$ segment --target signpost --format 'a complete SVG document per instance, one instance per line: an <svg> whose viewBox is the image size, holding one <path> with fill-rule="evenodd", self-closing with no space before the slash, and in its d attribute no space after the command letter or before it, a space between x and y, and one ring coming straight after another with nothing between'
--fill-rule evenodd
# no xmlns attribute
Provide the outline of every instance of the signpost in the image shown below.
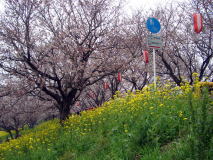
<svg viewBox="0 0 213 160"><path fill-rule="evenodd" d="M148 20L146 22L146 26L148 30L152 33L154 33L154 34L159 32L161 28L159 21L155 18L148 18Z"/></svg>
<svg viewBox="0 0 213 160"><path fill-rule="evenodd" d="M161 49L162 47L162 41L160 36L152 35L148 35L147 41L149 48L157 49Z"/></svg>
<svg viewBox="0 0 213 160"><path fill-rule="evenodd" d="M160 37L155 35L149 35L147 40L148 42L148 46L153 49L153 64L154 80L154 87L156 91L156 71L155 54L155 49L160 49L162 46L162 41ZM159 22L156 18L148 18L147 23L146 21L146 26L149 31L154 34L158 33L160 31L161 27L160 23Z"/></svg>

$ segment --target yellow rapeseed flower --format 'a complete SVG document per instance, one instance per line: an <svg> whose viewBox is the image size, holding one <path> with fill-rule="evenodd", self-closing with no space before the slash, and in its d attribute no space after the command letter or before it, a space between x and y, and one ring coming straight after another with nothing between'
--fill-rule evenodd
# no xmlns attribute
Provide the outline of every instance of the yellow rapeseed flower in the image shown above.
<svg viewBox="0 0 213 160"><path fill-rule="evenodd" d="M179 117L182 117L183 116L183 112L181 111L179 111Z"/></svg>
<svg viewBox="0 0 213 160"><path fill-rule="evenodd" d="M163 104L158 105L161 107L162 107L165 105Z"/></svg>

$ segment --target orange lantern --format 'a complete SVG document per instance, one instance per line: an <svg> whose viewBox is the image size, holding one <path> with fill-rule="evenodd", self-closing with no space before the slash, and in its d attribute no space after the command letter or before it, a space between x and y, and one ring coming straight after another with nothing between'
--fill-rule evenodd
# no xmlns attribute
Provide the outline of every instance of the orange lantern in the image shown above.
<svg viewBox="0 0 213 160"><path fill-rule="evenodd" d="M143 51L144 62L147 63L149 63L149 55L148 51Z"/></svg>
<svg viewBox="0 0 213 160"><path fill-rule="evenodd" d="M201 14L197 13L194 13L193 16L194 27L194 31L197 33L200 33L201 32L203 27L202 18Z"/></svg>

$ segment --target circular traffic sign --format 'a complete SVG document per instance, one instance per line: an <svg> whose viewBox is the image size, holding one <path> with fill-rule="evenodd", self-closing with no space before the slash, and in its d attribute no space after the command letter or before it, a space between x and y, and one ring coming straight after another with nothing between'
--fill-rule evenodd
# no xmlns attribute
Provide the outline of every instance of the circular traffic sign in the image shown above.
<svg viewBox="0 0 213 160"><path fill-rule="evenodd" d="M161 27L159 21L155 18L148 18L148 20L146 22L146 26L148 30L152 33L158 33L160 31Z"/></svg>

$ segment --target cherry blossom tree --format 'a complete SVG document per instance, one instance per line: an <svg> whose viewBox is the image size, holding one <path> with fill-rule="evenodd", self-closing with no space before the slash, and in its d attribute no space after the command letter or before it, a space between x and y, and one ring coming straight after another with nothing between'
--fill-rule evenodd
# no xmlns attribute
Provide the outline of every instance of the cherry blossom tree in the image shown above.
<svg viewBox="0 0 213 160"><path fill-rule="evenodd" d="M17 0L6 0L6 5L5 14L1 19L0 41L1 45L0 51L0 67L6 72L21 79L26 82L36 90L46 94L51 99L55 101L55 105L59 111L61 121L68 117L70 109L75 103L78 98L86 87L92 85L107 76L113 74L127 63L128 59L123 57L125 53L117 38L116 34L119 33L119 12L120 4L116 4L109 0L79 0L75 1L67 0L62 1L58 0L49 1L31 0L15 1Z"/></svg>
<svg viewBox="0 0 213 160"><path fill-rule="evenodd" d="M51 102L46 101L42 101L36 97L30 96L27 94L28 92L25 88L24 90L24 85L17 81L14 81L16 82L9 80L7 84L2 85L1 88L0 93L2 93L0 99L0 130L3 130L9 133L11 139L16 138L20 136L20 129L26 126L32 127L38 123L38 121L44 120L45 119L51 115L56 115L57 113L52 106ZM12 133L13 130L16 133ZM8 94L3 94L6 93Z"/></svg>

